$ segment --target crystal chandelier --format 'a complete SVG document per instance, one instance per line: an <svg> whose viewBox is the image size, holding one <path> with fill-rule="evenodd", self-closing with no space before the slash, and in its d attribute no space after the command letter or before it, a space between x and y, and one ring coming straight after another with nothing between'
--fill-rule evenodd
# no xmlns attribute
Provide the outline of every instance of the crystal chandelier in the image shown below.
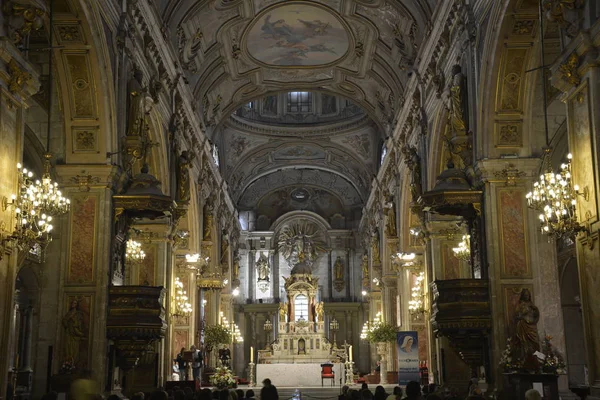
<svg viewBox="0 0 600 400"><path fill-rule="evenodd" d="M412 287L411 294L411 299L409 303L408 309L411 314L418 314L424 312L423 302L422 283L424 280L424 272L420 272L418 276L416 277L414 286Z"/></svg>
<svg viewBox="0 0 600 400"><path fill-rule="evenodd" d="M175 282L175 295L173 301L173 309L172 316L177 317L184 317L189 316L192 312L192 305L188 301L188 297L186 291L183 289L184 285L177 276Z"/></svg>
<svg viewBox="0 0 600 400"><path fill-rule="evenodd" d="M576 198L578 195L587 196L587 189L581 193L577 185L573 185L571 171L571 163L572 155L568 154L568 162L562 164L559 172L555 174L552 170L549 164L549 152L547 149L544 164L546 164L545 172L540 176L540 180L534 183L533 191L529 192L526 196L527 201L530 208L540 211L539 217L541 225L541 232L548 235L556 238L573 237L579 232L585 229L577 220L576 209Z"/></svg>
<svg viewBox="0 0 600 400"><path fill-rule="evenodd" d="M141 243L131 239L126 242L126 258L128 262L138 263L143 261L145 257L145 252L141 248Z"/></svg>
<svg viewBox="0 0 600 400"><path fill-rule="evenodd" d="M39 180L34 180L34 176L33 172L28 170L20 164L17 164L18 174L18 183L19 189L17 193L11 196L11 201L9 204L5 198L2 205L4 210L8 207L13 207L16 215L15 229L5 241L12 241L22 250L32 248L38 244L43 250L52 239L51 232L53 228L52 222L53 216L60 215L57 209L51 207L47 207L48 204L56 201L56 197L48 197L46 192L42 184ZM59 194L61 193L57 191L60 198L60 202L65 205L67 212L70 203Z"/></svg>
<svg viewBox="0 0 600 400"><path fill-rule="evenodd" d="M459 246L452 249L456 258L463 261L470 261L470 257L471 253L470 250L470 235L464 235L463 234L461 242L457 245Z"/></svg>

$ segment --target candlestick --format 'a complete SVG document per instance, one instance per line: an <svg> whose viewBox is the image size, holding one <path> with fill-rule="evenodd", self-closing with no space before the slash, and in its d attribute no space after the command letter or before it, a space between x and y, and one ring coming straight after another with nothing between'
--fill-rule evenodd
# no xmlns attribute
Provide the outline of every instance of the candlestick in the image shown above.
<svg viewBox="0 0 600 400"><path fill-rule="evenodd" d="M248 377L249 382L248 387L253 387L254 385L254 368L255 364L252 362L250 362L249 365Z"/></svg>
<svg viewBox="0 0 600 400"><path fill-rule="evenodd" d="M346 369L345 378L345 385L349 386L354 384L353 366L354 362L347 361L345 364Z"/></svg>
<svg viewBox="0 0 600 400"><path fill-rule="evenodd" d="M251 345L250 350L250 363L253 363L254 359L253 354L253 348Z"/></svg>
<svg viewBox="0 0 600 400"><path fill-rule="evenodd" d="M352 362L353 360L353 355L352 353L353 347L351 344L349 347L349 361Z"/></svg>

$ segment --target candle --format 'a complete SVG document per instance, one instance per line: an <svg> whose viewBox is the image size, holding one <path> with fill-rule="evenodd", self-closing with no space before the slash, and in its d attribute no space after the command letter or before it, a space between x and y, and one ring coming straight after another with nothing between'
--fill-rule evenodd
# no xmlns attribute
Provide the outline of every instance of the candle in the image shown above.
<svg viewBox="0 0 600 400"><path fill-rule="evenodd" d="M353 360L352 350L352 346L353 345L349 346L349 361L352 362Z"/></svg>
<svg viewBox="0 0 600 400"><path fill-rule="evenodd" d="M253 358L254 360L253 353L253 348L251 345L250 350L250 363L253 363Z"/></svg>

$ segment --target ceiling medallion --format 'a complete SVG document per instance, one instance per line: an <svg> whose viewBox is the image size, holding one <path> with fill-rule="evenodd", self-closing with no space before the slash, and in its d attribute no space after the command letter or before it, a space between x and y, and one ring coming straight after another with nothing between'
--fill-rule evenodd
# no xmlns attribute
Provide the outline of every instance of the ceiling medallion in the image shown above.
<svg viewBox="0 0 600 400"><path fill-rule="evenodd" d="M351 36L341 18L324 6L312 3L290 1L282 4L278 4L261 12L250 25L242 40L247 52L255 61L266 66L285 67L320 67L333 64L346 56L350 47Z"/></svg>

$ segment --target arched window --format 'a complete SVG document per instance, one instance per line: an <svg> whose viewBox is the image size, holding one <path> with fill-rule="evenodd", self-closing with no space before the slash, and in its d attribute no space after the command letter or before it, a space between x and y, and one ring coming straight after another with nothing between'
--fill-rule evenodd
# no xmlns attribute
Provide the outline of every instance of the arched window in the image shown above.
<svg viewBox="0 0 600 400"><path fill-rule="evenodd" d="M301 317L305 320L309 319L308 318L308 300L307 296L300 294L302 295L297 295L294 302L295 318L296 321L300 320Z"/></svg>

